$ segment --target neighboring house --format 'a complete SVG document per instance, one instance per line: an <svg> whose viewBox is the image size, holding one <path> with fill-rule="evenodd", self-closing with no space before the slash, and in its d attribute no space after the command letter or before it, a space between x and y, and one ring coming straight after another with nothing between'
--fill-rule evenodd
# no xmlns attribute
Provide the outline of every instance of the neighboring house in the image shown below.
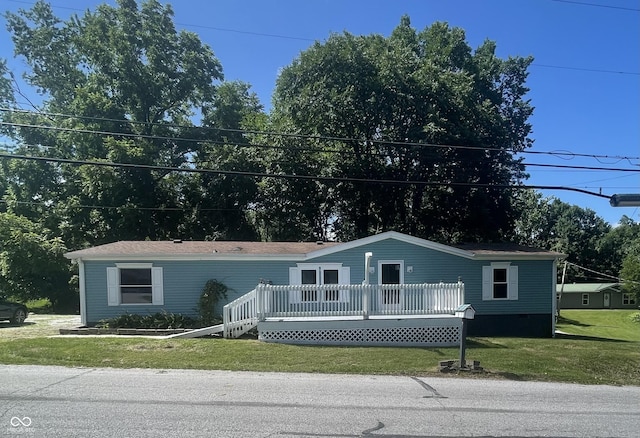
<svg viewBox="0 0 640 438"><path fill-rule="evenodd" d="M162 311L195 315L197 302L207 280L216 279L232 290L225 313L225 325L244 317L243 328L258 325L260 339L319 343L371 343L379 345L453 345L459 338L460 321L453 319L454 310L461 304L472 304L476 318L468 322L469 335L551 337L554 333L556 269L559 253L512 245L473 245L449 246L395 232L386 232L346 243L324 242L132 241L113 243L68 253L66 257L79 263L81 322L87 325L128 312L144 314Z"/></svg>
<svg viewBox="0 0 640 438"><path fill-rule="evenodd" d="M558 305L559 309L631 309L638 308L638 304L633 294L626 293L623 291L620 283L572 283L574 284L557 285L557 293L559 301Z"/></svg>

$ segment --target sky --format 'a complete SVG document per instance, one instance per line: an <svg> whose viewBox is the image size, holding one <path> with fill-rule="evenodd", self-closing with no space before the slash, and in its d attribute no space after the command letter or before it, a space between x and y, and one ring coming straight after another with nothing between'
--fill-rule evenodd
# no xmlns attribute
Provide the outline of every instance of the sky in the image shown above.
<svg viewBox="0 0 640 438"><path fill-rule="evenodd" d="M312 0L173 0L176 28L197 33L202 41L210 46L221 63L226 80L239 80L249 83L268 112L279 71L290 64L316 41L322 43L333 33L348 32L355 35L378 34L388 37L404 14L410 15L412 27L420 30L439 20L464 29L470 46L476 48L487 39L496 41L498 57L533 56L535 60L529 70L527 97L536 110L531 118L533 146L530 150L549 153L523 155L530 177L524 184L540 186L560 186L603 194L640 193L640 0ZM541 190L544 196L553 196L567 203L594 210L602 218L615 226L624 214L640 222L640 207L611 207L608 199L564 190ZM7 60L9 68L18 76L27 67L23 58L14 58L13 47L4 18L0 16L0 57ZM113 1L49 0L55 12L61 19ZM30 8L34 1L0 0L0 11L15 11L19 8ZM535 166L544 165L590 167L598 170Z"/></svg>

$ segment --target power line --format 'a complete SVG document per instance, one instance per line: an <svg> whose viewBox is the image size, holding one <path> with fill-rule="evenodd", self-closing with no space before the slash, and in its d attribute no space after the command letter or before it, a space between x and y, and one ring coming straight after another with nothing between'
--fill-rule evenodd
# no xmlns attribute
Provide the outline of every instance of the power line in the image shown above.
<svg viewBox="0 0 640 438"><path fill-rule="evenodd" d="M635 12L640 12L640 9L634 8L625 7L610 5L591 3L579 1L569 0L551 0L556 2L584 6L596 7L614 9L630 11Z"/></svg>
<svg viewBox="0 0 640 438"><path fill-rule="evenodd" d="M188 28L198 28L240 34L244 34L258 37L262 37L310 42L314 42L318 41L317 39L287 35L278 34L262 33L258 32L202 25L176 22L174 24ZM630 75L640 76L640 72L615 71L603 69L592 69L557 65L532 63L531 65L546 68L573 70L591 72ZM640 9L628 8L574 1L564 0L552 0L552 1L582 5L633 11L637 13ZM84 12L85 10L77 8L66 7L50 5L55 8L69 10L80 12ZM36 4L33 2L18 0L9 0L15 3L19 3L31 5Z"/></svg>
<svg viewBox="0 0 640 438"><path fill-rule="evenodd" d="M571 191L590 195L610 200L610 196L581 189L561 186L527 185L499 184L454 182L376 179L347 177L333 177L313 175L276 174L260 172L221 170L137 164L102 161L77 160L57 158L19 155L0 153L0 158L78 165L88 165L104 167L155 170L170 172L178 172L250 177L255 178L270 178L294 180L319 181L338 183L344 182L359 183L367 183L387 185L406 185L440 187L454 187L508 189L519 190L530 189Z"/></svg>
<svg viewBox="0 0 640 438"><path fill-rule="evenodd" d="M530 65L537 67L549 68L558 69L579 71L600 73L617 74L637 76L640 76L640 72L619 71L615 70L597 69L576 67L562 66L553 65L545 64L533 63Z"/></svg>
<svg viewBox="0 0 640 438"><path fill-rule="evenodd" d="M124 205L120 206L92 205L80 204L69 205L64 203L64 207L68 209L98 209L111 210L115 209L122 210L132 210L155 211L216 211L245 211L238 208L203 208L195 206L193 208L183 207L150 207L128 206ZM48 202L12 201L14 200L9 201L0 199L0 203L9 204L25 205L51 207L55 204Z"/></svg>
<svg viewBox="0 0 640 438"><path fill-rule="evenodd" d="M222 141L202 140L191 140L206 143L211 143L221 145L236 146L246 148L262 148L293 151L305 151L327 153L335 153L345 155L357 155L354 151L344 151L335 149L313 148L305 148L286 146L278 146L247 143L230 143ZM629 168L596 167L592 166L564 165L541 163L529 163L523 162L522 165L526 167L537 167L559 169L563 171L568 170L605 171L627 172L640 173L640 168L635 169ZM4 143L5 151L9 152L9 147L25 147L54 149L58 147L54 146L23 144L17 145ZM191 161L184 162L185 164L196 165L203 163L210 162L207 160L202 160L197 162ZM387 155L379 151L378 153L370 153L367 155L375 155L383 157ZM281 163L291 163L291 161L286 161Z"/></svg>
<svg viewBox="0 0 640 438"><path fill-rule="evenodd" d="M548 155L570 159L578 157L600 159L614 159L620 161L640 160L640 156L636 157L577 153L569 151L534 151L528 150L518 151L514 149L478 146L391 141L387 140L368 140L345 137L292 133L213 127L200 127L185 125L151 122L133 121L118 119L45 112L36 112L28 110L0 107L0 112L13 112L23 114L41 115L48 117L62 117L105 122L138 124L148 126L153 126L210 131L228 132L246 135L258 135L342 142L366 142L393 146L412 147L426 147L511 152L523 154ZM27 128L35 128L102 135L132 137L161 140L193 142L205 142L223 144L232 144L227 142L218 142L213 140L182 137L162 136L71 128L8 122L0 121L0 125ZM298 148L304 150L320 152L345 152L321 148ZM248 143L244 144L232 143L238 146L275 148L279 147Z"/></svg>
<svg viewBox="0 0 640 438"><path fill-rule="evenodd" d="M555 168L564 169L587 170L606 171L631 172L635 172L640 173L640 168L636 169L622 168L610 168L587 166L581 166L559 165L552 164L530 163L522 163L526 166L541 167Z"/></svg>

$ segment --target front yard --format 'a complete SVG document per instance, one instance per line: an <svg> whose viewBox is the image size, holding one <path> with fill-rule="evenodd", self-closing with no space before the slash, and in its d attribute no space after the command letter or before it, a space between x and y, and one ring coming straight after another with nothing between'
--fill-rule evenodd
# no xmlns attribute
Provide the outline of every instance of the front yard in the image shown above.
<svg viewBox="0 0 640 438"><path fill-rule="evenodd" d="M0 364L31 364L68 366L179 369L209 369L294 372L413 375L418 376L439 375L438 361L458 358L458 348L404 348L295 346L263 343L256 340L194 339L156 339L97 337L50 337L61 324L54 319L46 323L30 316L32 325L17 327L0 326ZM588 384L640 385L640 323L632 322L633 311L578 311L562 311L562 320L558 328L564 333L553 339L511 338L470 338L468 344L467 359L480 361L485 370L483 374L464 374L460 375L523 380L570 382Z"/></svg>

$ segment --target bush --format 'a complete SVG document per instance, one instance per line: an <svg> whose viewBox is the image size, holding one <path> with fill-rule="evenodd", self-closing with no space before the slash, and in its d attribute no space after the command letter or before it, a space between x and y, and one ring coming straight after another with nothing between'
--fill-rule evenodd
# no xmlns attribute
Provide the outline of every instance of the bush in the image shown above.
<svg viewBox="0 0 640 438"><path fill-rule="evenodd" d="M198 303L198 312L203 326L208 326L220 321L220 317L216 318L215 310L218 302L222 299L226 299L229 288L222 283L214 279L212 279L207 281L204 287Z"/></svg>
<svg viewBox="0 0 640 438"><path fill-rule="evenodd" d="M53 309L52 304L48 298L42 298L40 299L36 299L30 300L25 303L29 311L38 314L49 314L53 313Z"/></svg>
<svg viewBox="0 0 640 438"><path fill-rule="evenodd" d="M640 312L636 312L631 315L631 320L636 323L640 323Z"/></svg>
<svg viewBox="0 0 640 438"><path fill-rule="evenodd" d="M126 313L114 318L102 320L97 324L97 327L104 328L132 328L161 329L198 328L199 328L198 319L180 314L169 313L164 311L148 315L131 314Z"/></svg>

